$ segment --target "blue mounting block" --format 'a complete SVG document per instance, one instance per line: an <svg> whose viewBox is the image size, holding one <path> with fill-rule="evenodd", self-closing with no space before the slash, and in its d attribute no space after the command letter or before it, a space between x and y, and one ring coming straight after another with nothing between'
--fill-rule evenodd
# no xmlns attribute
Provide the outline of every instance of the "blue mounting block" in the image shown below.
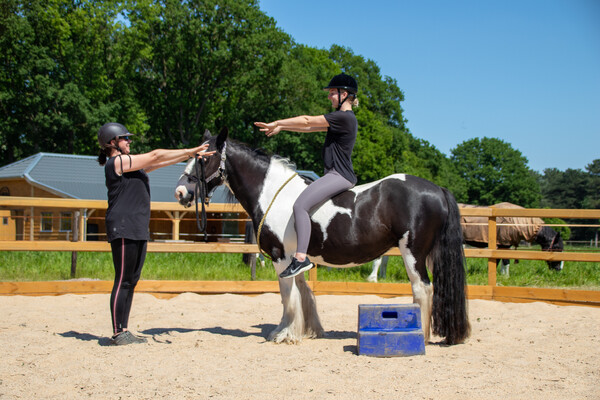
<svg viewBox="0 0 600 400"><path fill-rule="evenodd" d="M358 354L379 357L408 356L425 354L424 336L422 329L420 308L418 304L368 305L358 305L358 331L357 342Z"/></svg>

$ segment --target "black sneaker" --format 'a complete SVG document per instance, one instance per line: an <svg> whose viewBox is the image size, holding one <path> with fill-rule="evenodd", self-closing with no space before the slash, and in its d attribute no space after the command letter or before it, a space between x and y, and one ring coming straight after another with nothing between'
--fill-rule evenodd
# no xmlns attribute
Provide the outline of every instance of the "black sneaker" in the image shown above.
<svg viewBox="0 0 600 400"><path fill-rule="evenodd" d="M147 339L133 335L130 331L124 331L119 333L111 338L111 343L115 345L124 345L142 343L146 343Z"/></svg>
<svg viewBox="0 0 600 400"><path fill-rule="evenodd" d="M292 257L292 260L288 267L278 276L281 278L287 278L294 277L310 269L314 266L307 257L304 261L300 262L294 257Z"/></svg>

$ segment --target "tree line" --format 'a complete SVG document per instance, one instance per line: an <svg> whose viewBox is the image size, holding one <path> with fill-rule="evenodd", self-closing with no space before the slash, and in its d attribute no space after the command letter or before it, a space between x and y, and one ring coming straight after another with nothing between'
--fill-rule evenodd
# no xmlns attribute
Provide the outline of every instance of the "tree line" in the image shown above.
<svg viewBox="0 0 600 400"><path fill-rule="evenodd" d="M405 98L396 80L382 75L377 63L354 53L351 49L335 45L328 49L318 49L299 44L275 25L276 21L262 12L257 0L190 0L186 1L130 0L2 0L0 7L0 162L4 165L41 151L93 155L98 151L96 136L99 126L108 121L120 121L136 134L134 148L137 153L159 147L168 148L185 147L199 143L206 129L216 132L226 125L232 137L251 146L288 157L300 168L321 172L320 150L325 133L279 135L276 140L268 140L253 127L253 121L268 121L301 114L322 114L331 109L322 89L333 75L344 71L359 81L359 106L356 110L359 132L353 160L360 184L397 172L414 174L449 188L460 202L485 205L506 201L529 207L598 208L598 185L600 160L594 160L586 170L546 170L543 175L530 169L522 154L508 143L494 138L471 139L460 144L447 157L428 142L410 134L401 104Z"/></svg>

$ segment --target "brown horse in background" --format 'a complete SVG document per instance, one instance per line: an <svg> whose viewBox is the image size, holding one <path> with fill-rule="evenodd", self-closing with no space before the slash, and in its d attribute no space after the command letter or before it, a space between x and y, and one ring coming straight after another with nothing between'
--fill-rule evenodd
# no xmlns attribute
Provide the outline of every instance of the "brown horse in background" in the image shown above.
<svg viewBox="0 0 600 400"><path fill-rule="evenodd" d="M497 217L497 242L496 244L498 249L508 249L512 246L516 249L522 241L540 244L543 251L563 251L564 245L560 233L545 225L543 220L539 218L529 217ZM476 216L461 216L461 223L463 230L463 239L465 244L480 248L484 248L488 246L489 239L488 232L488 218ZM506 202L502 202L489 207L496 208L523 209L523 207ZM559 271L563 269L564 262L560 261L547 261L549 268ZM508 274L509 268L509 260L502 260L501 267L501 273ZM488 208L483 206L459 204L460 208Z"/></svg>

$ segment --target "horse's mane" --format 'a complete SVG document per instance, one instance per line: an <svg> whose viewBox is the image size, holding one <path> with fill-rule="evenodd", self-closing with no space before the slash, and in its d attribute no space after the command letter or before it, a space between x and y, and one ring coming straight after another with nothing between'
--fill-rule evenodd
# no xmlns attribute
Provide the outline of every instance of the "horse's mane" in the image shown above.
<svg viewBox="0 0 600 400"><path fill-rule="evenodd" d="M228 138L228 141L234 144L239 147L244 151L252 155L253 158L261 160L268 164L272 161L278 163L282 168L291 170L292 171L297 171L297 165L288 158L276 154L272 154L261 148L252 148L246 144L242 142L238 141L234 139ZM312 183L314 180L313 178L302 175L298 175L308 184ZM231 192L227 195L232 197L230 198L228 197L229 200L233 200L235 198Z"/></svg>
<svg viewBox="0 0 600 400"><path fill-rule="evenodd" d="M268 163L272 160L280 164L284 168L289 169L295 171L297 167L295 163L288 158L276 154L272 154L261 148L252 148L246 144L242 142L238 141L234 139L228 139L229 142L235 143L236 146L241 147L245 151L250 153L257 159L262 159Z"/></svg>

